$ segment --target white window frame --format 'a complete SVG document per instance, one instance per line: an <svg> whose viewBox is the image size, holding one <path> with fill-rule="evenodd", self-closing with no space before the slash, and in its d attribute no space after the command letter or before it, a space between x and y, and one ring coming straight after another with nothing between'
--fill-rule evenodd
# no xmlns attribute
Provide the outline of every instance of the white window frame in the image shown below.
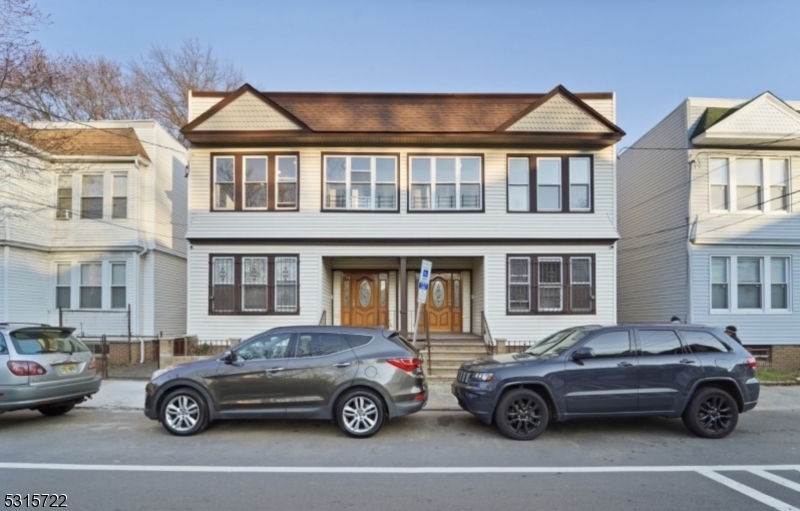
<svg viewBox="0 0 800 511"><path fill-rule="evenodd" d="M508 271L507 284L507 309L509 314L526 314L532 312L532 299L531 286L532 272L531 257L511 256L507 258ZM527 299L528 305L527 309L512 309L512 299L511 286L519 287L524 285L527 293L528 301ZM512 282L511 263L514 260L520 260L525 261L527 270L527 282Z"/></svg>
<svg viewBox="0 0 800 511"><path fill-rule="evenodd" d="M212 179L213 183L212 192L213 196L212 199L213 211L231 211L235 210L236 198L236 158L232 155L221 155L219 156L214 156L212 160ZM229 184L233 186L233 200L230 207L222 207L218 206L217 176L216 169L218 160L224 160L231 160L233 163L233 172L232 181L224 181L219 183Z"/></svg>
<svg viewBox="0 0 800 511"><path fill-rule="evenodd" d="M710 255L708 259L709 268L708 289L708 309L711 315L736 314L740 315L781 314L792 314L793 310L792 293L792 286L793 256L786 254L774 254L766 254ZM760 258L761 284L761 301L762 307L758 309L738 309L738 261L739 257L746 258ZM713 309L711 299L713 290L711 276L712 262L713 258L726 258L728 262L728 309ZM787 307L780 309L771 308L771 288L772 284L771 271L771 258L780 258L786 260L786 281Z"/></svg>
<svg viewBox="0 0 800 511"><path fill-rule="evenodd" d="M592 210L592 199L593 195L592 190L593 170L592 168L593 158L586 156L570 156L568 159L569 168L568 169L569 183L567 184L569 193L569 204L566 205L568 212L587 212ZM572 168L573 160L586 160L588 163L588 181L584 183L574 183L572 179ZM572 208L572 186L586 186L587 192L588 206L584 208Z"/></svg>
<svg viewBox="0 0 800 511"><path fill-rule="evenodd" d="M398 191L399 169L399 159L397 155L391 154L325 154L323 160L323 198L322 205L324 210L329 211L389 211L394 212L399 211L399 195ZM353 158L370 158L370 207L353 207L352 200L352 185L351 178ZM327 173L328 159L345 158L345 181L330 181L332 183L345 185L345 207L327 206L327 187L329 183ZM377 208L376 184L392 184L394 188L394 208ZM394 159L394 182L390 183L385 181L377 182L377 159ZM367 172L367 170L356 170L356 172ZM361 185L367 182L356 182Z"/></svg>
<svg viewBox="0 0 800 511"><path fill-rule="evenodd" d="M565 286L564 277L564 261L562 257L539 257L537 260L536 270L537 308L537 312L552 313L559 313L564 311L564 290ZM541 278L541 267L542 263L558 263L558 275L559 279L558 283L546 283L543 285ZM542 307L542 298L541 293L543 289L559 289L559 306L555 308L550 307L546 308Z"/></svg>
<svg viewBox="0 0 800 511"><path fill-rule="evenodd" d="M111 207L111 219L116 220L124 220L130 218L130 199L129 201L130 180L128 172L111 172L111 199L110 203ZM114 216L114 204L117 199L125 199L125 217L118 217ZM125 177L125 195L116 195L115 188L115 182L117 177Z"/></svg>
<svg viewBox="0 0 800 511"><path fill-rule="evenodd" d="M732 207L731 200L731 159L726 157L710 157L708 161L709 169L708 173L709 175L709 188L708 192L709 210L711 212L730 212ZM712 168L716 160L723 161L725 162L726 181L725 188L726 208L715 208L713 202L713 195L712 191L715 187L724 186L722 185L712 183L712 175L717 168L717 167Z"/></svg>
<svg viewBox="0 0 800 511"><path fill-rule="evenodd" d="M482 211L484 203L483 190L483 158L479 155L440 155L433 156L417 155L409 157L408 181L408 190L409 198L408 209L415 212L438 211ZM436 159L455 159L455 182L437 183L443 185L455 185L455 208L436 207L436 189L437 185L436 168ZM430 189L430 196L429 207L415 207L411 195L411 189L414 184L428 185ZM479 185L479 202L477 207L466 207L462 206L461 188L462 184ZM430 182L412 182L413 160L430 160ZM479 181L463 181L461 175L461 159L476 159L479 163Z"/></svg>
<svg viewBox="0 0 800 511"><path fill-rule="evenodd" d="M709 212L716 213L730 212L747 215L755 215L768 213L775 214L787 214L793 211L792 201L787 199L787 209L771 210L772 199L771 192L772 185L771 174L771 163L773 159L787 161L787 181L785 185L785 193L792 194L792 159L790 155L761 156L744 155L740 156L728 155L710 155L708 159L708 206ZM743 210L738 208L737 191L738 184L737 165L740 160L759 160L761 165L761 204L758 209L750 210ZM712 209L711 192L713 185L710 179L712 160L723 159L728 160L728 209Z"/></svg>
<svg viewBox="0 0 800 511"><path fill-rule="evenodd" d="M73 309L74 300L73 291L73 266L71 261L56 261L53 263L54 273L54 308L59 310L58 293L59 288L65 288L69 289L69 305L66 309L70 310ZM59 284L59 266L67 266L67 285Z"/></svg>
<svg viewBox="0 0 800 511"><path fill-rule="evenodd" d="M765 159L765 164L767 169L765 181L766 181L765 190L765 204L766 212L774 214L787 214L791 212L792 208L791 182L792 180L791 166L792 158L788 157L778 157ZM772 165L773 161L786 161L786 181L777 186L772 183ZM786 209L782 209L772 210L772 204L773 200L778 197L772 197L772 187L782 186L783 190L783 194L786 205Z"/></svg>
<svg viewBox="0 0 800 511"><path fill-rule="evenodd" d="M74 197L75 193L74 188L73 174L62 173L57 175L56 180L56 220L69 220L72 218L74 209ZM69 190L69 204L68 208L60 208L61 196L61 190ZM68 186L61 186L61 182L62 178L68 181Z"/></svg>
<svg viewBox="0 0 800 511"><path fill-rule="evenodd" d="M712 313L730 312L732 305L732 286L731 282L732 272L731 270L732 258L728 256L711 256L709 260L709 281L710 285L709 290L709 307ZM713 289L714 285L723 285L727 286L727 308L713 308ZM714 259L724 259L726 262L726 280L724 283L720 282L714 282L713 277L713 265Z"/></svg>
<svg viewBox="0 0 800 511"><path fill-rule="evenodd" d="M276 183L275 188L275 195L274 197L276 210L294 210L298 209L299 197L299 159L297 155L275 155L275 179ZM281 205L279 199L280 183L293 183L295 186L295 194L294 201L291 206ZM295 174L294 179L281 178L279 174L280 172L280 161L283 159L287 159L294 160L295 164Z"/></svg>
<svg viewBox="0 0 800 511"><path fill-rule="evenodd" d="M536 168L536 208L537 212L565 212L563 201L563 164L562 159L559 155L558 157L537 157ZM542 186L549 186L547 187L557 186L554 184L540 184L540 161L557 161L559 167L558 178L558 206L555 208L542 208L542 202L540 192Z"/></svg>
<svg viewBox="0 0 800 511"><path fill-rule="evenodd" d="M77 309L82 310L104 310L104 303L106 295L104 288L105 288L106 281L103 261L82 261L78 263L78 296ZM100 265L100 270L101 280L99 286L84 286L82 282L83 266ZM100 307L83 307L81 296L81 292L84 287L91 288L100 288Z"/></svg>
<svg viewBox="0 0 800 511"><path fill-rule="evenodd" d="M239 191L241 194L241 203L243 211L267 211L269 204L269 157L265 155L242 155L242 163L241 188ZM265 202L264 206L247 207L247 195L246 190L248 184L263 185L265 188ZM247 181L247 160L263 160L265 163L265 175L264 181ZM234 208L235 206L235 196L234 194Z"/></svg>
<svg viewBox="0 0 800 511"><path fill-rule="evenodd" d="M105 210L106 206L105 195L107 180L104 172L88 172L81 175L80 194L80 218L90 220L103 220L105 217ZM84 195L84 179L91 176L100 176L102 179L103 192L99 195ZM88 217L83 215L84 210L83 205L84 199L97 199L97 198L101 199L101 214L100 218Z"/></svg>
<svg viewBox="0 0 800 511"><path fill-rule="evenodd" d="M108 308L112 310L124 310L128 308L127 281L127 273L128 267L126 261L108 261L109 273L108 284L109 290L108 295L109 299ZM123 307L114 307L113 300L114 295L113 290L120 288L124 289L125 297L125 303ZM113 270L115 265L121 265L124 269L124 280L123 284L114 284Z"/></svg>

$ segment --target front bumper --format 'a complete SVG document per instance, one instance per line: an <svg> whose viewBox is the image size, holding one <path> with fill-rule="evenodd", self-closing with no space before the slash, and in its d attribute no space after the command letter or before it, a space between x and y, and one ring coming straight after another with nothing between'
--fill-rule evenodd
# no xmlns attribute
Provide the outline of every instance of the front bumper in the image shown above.
<svg viewBox="0 0 800 511"><path fill-rule="evenodd" d="M477 417L486 424L490 424L492 420L492 416L494 409L494 393L492 389L484 388L483 385L472 385L454 381L451 385L451 392L456 398L460 407Z"/></svg>
<svg viewBox="0 0 800 511"><path fill-rule="evenodd" d="M102 379L100 375L96 375L90 379L72 383L66 383L62 385L54 385L43 387L28 385L0 386L0 411L10 411L35 408L45 405L78 401L99 392Z"/></svg>

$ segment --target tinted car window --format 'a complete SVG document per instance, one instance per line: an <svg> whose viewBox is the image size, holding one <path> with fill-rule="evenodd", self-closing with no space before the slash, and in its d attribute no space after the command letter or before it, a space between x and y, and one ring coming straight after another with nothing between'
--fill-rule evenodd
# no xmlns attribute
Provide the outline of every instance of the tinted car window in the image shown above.
<svg viewBox="0 0 800 511"><path fill-rule="evenodd" d="M373 336L363 335L359 335L349 334L345 336L351 348L356 348L368 344L372 340Z"/></svg>
<svg viewBox="0 0 800 511"><path fill-rule="evenodd" d="M671 355L683 353L682 345L676 333L672 330L639 330L638 335L641 346L641 356Z"/></svg>
<svg viewBox="0 0 800 511"><path fill-rule="evenodd" d="M276 334L261 337L234 351L234 354L237 360L264 360L286 358L291 334L286 333Z"/></svg>
<svg viewBox="0 0 800 511"><path fill-rule="evenodd" d="M17 353L24 355L32 355L50 353L68 353L85 352L89 350L76 338L68 331L56 329L29 328L12 332L10 336Z"/></svg>
<svg viewBox="0 0 800 511"><path fill-rule="evenodd" d="M344 339L341 335L324 333L320 334L300 334L295 357L298 358L329 355L340 352L349 348Z"/></svg>
<svg viewBox="0 0 800 511"><path fill-rule="evenodd" d="M591 333L594 328L590 329L572 330L566 336L560 337L554 337L546 342L543 342L526 351L526 353L545 359L556 357L569 349L576 344L587 335Z"/></svg>
<svg viewBox="0 0 800 511"><path fill-rule="evenodd" d="M630 336L628 331L614 331L601 334L587 342L584 346L590 348L594 351L595 357L599 358L620 357L632 356L630 341Z"/></svg>
<svg viewBox="0 0 800 511"><path fill-rule="evenodd" d="M0 354L7 354L9 353L5 342L3 334L0 334Z"/></svg>
<svg viewBox="0 0 800 511"><path fill-rule="evenodd" d="M726 353L730 350L723 343L710 333L699 331L681 331L682 334L688 346L693 353Z"/></svg>

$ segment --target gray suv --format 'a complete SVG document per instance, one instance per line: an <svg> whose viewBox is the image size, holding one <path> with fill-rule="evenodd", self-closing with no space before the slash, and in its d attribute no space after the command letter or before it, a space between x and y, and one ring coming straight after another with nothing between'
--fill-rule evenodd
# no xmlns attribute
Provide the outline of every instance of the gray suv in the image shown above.
<svg viewBox="0 0 800 511"><path fill-rule="evenodd" d="M159 420L167 431L177 436L187 436L203 431L211 420L259 418L333 420L350 436L362 438L374 435L387 419L411 414L421 410L427 399L427 387L422 368L422 362L414 348L396 333L377 329L340 327L310 326L276 328L250 338L220 356L155 372L146 387L145 414L150 419Z"/></svg>
<svg viewBox="0 0 800 511"><path fill-rule="evenodd" d="M755 408L759 395L759 383L755 376L756 360L741 346L718 329L699 326L670 324L666 325L622 325L610 327L589 326L559 331L523 353L503 355L478 360L462 365L451 388L461 407L488 424L493 421L502 433L512 439L531 440L543 433L549 421L591 417L629 417L658 416L682 419L686 427L696 435L707 438L723 438L735 430L739 414Z"/></svg>
<svg viewBox="0 0 800 511"><path fill-rule="evenodd" d="M74 406L97 392L101 384L101 376L97 374L95 360L89 349L72 334L74 329L39 325L0 323L0 413L17 410L34 409L47 416L63 415L71 410Z"/></svg>

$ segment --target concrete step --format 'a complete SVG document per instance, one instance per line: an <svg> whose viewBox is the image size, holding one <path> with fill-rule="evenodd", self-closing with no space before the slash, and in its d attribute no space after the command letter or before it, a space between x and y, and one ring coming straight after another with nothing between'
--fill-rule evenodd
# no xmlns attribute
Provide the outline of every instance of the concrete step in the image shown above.
<svg viewBox="0 0 800 511"><path fill-rule="evenodd" d="M459 368L463 363L468 362L475 360L475 357L449 358L433 357L431 360L431 365L435 367L448 368Z"/></svg>

